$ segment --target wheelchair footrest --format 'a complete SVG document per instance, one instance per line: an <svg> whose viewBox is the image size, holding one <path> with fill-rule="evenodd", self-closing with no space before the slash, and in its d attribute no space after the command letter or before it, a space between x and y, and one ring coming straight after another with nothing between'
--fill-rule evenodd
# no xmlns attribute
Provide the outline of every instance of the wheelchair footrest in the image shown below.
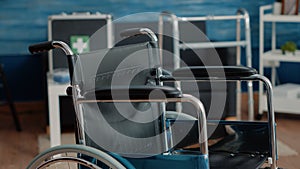
<svg viewBox="0 0 300 169"><path fill-rule="evenodd" d="M208 156L206 155L199 155L201 154L191 155L193 154L187 155L182 154L180 155L159 155L141 159L142 158L127 158L127 160L131 162L134 166L135 168L140 169L181 169L185 168L202 169L209 169L208 162Z"/></svg>
<svg viewBox="0 0 300 169"><path fill-rule="evenodd" d="M219 168L226 169L254 169L259 167L265 163L267 156L265 155L257 154L239 153L219 152L210 152L209 155L209 161L210 169L221 169Z"/></svg>

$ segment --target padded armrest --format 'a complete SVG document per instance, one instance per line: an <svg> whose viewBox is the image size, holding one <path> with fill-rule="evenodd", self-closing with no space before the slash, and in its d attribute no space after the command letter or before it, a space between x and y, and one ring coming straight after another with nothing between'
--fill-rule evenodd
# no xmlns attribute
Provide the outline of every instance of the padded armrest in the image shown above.
<svg viewBox="0 0 300 169"><path fill-rule="evenodd" d="M155 99L176 98L181 98L182 96L182 92L177 89L172 87L166 86L152 86L143 85L139 86L133 86L129 88L127 87L121 86L117 86L112 88L108 88L100 89L95 91L85 92L84 97L87 99L108 100L127 100L129 94L129 98L137 100L138 99Z"/></svg>
<svg viewBox="0 0 300 169"><path fill-rule="evenodd" d="M172 73L173 78L177 80L179 80L184 79L182 80L191 79L197 79L202 80L209 79L218 78L235 79L239 79L245 77L249 77L249 76L257 74L257 71L253 68L242 66L193 66L191 67L185 67L177 69Z"/></svg>

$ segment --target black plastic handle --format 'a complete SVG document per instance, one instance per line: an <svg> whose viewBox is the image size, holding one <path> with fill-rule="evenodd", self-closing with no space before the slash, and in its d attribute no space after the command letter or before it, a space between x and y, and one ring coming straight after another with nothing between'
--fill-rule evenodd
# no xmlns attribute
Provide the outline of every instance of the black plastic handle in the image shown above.
<svg viewBox="0 0 300 169"><path fill-rule="evenodd" d="M121 37L126 38L124 37L129 37L133 36L142 35L144 34L150 37L153 42L157 42L157 38L155 34L151 29L147 28L130 28L132 29L127 29L121 32L120 35Z"/></svg>
<svg viewBox="0 0 300 169"><path fill-rule="evenodd" d="M144 33L141 32L141 28L130 28L132 29L127 29L121 32L120 35L122 37L129 37L139 35Z"/></svg>
<svg viewBox="0 0 300 169"><path fill-rule="evenodd" d="M29 46L29 50L32 54L35 53L47 52L48 51L55 48L53 45L53 41L46 41L48 42L43 42L35 44Z"/></svg>

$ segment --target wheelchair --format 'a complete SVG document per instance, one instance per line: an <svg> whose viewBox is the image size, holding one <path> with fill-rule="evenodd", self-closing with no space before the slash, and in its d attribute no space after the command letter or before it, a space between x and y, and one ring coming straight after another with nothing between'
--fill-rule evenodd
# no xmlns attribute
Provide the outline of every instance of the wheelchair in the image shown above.
<svg viewBox="0 0 300 169"><path fill-rule="evenodd" d="M124 41L109 49L103 49L87 53L74 54L68 45L61 41L52 41L31 45L29 49L31 53L45 52L57 48L62 49L67 57L71 79L70 84L66 91L68 95L73 97L76 114L76 145L63 145L50 148L33 159L27 168L29 169L44 168L53 166L57 168L122 168L137 169L168 168L177 169L184 168L202 169L215 168L268 168L277 169L277 155L274 110L272 104L272 87L270 81L265 77L258 74L255 69L241 66L206 66L182 67L170 73L162 69L158 55L157 37L149 28L133 28L123 32ZM212 81L216 82L233 81L261 81L265 84L268 97L268 122L254 122L211 120L207 121L204 107L200 100L192 95L184 94L177 88L164 85L165 82L174 82L177 81ZM209 146L207 132L208 128L216 126L225 129L230 129L220 142ZM186 102L195 107L194 115L187 115L182 112L167 111L166 103L177 103ZM128 39L138 38L145 35L148 40L128 45ZM197 148L189 148L190 144L198 144Z"/></svg>

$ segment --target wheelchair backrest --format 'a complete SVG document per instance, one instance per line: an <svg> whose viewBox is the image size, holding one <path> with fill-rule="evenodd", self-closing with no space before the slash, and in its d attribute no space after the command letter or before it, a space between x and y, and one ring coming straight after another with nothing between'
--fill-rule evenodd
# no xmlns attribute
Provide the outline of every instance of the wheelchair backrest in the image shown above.
<svg viewBox="0 0 300 169"><path fill-rule="evenodd" d="M161 125L160 103L102 103L96 102L96 97L94 102L81 104L77 114L79 118L84 135L86 144L95 147L107 150L107 151L128 154L130 153L155 154L162 152ZM113 88L117 86L124 86L129 87L133 85L157 85L156 80L157 75L154 70L160 65L156 50L149 41L135 44L125 45L118 45L112 48L81 54L78 58L74 70L74 81L80 86L81 94L84 100L84 94L104 88ZM112 99L114 94L112 91Z"/></svg>

